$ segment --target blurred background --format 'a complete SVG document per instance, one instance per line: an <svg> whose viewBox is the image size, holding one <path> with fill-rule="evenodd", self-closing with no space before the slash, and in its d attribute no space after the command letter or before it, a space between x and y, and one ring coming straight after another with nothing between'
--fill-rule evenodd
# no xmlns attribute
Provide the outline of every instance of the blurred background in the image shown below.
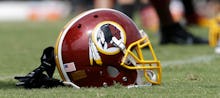
<svg viewBox="0 0 220 98"><path fill-rule="evenodd" d="M67 2L69 1L53 0L0 0L0 21L40 21L57 20L65 17L70 14L71 9L71 5Z"/></svg>
<svg viewBox="0 0 220 98"><path fill-rule="evenodd" d="M118 6L120 6L120 2L113 0L61 0L0 0L0 21L10 21L31 20L56 20L58 19L67 17L68 15L77 14L83 11L88 10L92 8L103 7L109 7L109 5L107 5L99 1L102 1L113 1L114 3L113 8L118 9L120 10ZM200 18L209 18L215 16L219 11L219 6L218 1L220 0L190 0L192 1L197 13L199 14ZM182 2L179 0L171 0L170 7L170 9L173 15L174 19L178 21L182 19L182 15L184 15L184 10ZM152 17L156 15L148 0L142 0L145 6L146 12L146 13L150 13L149 15L145 15L145 16L150 17ZM134 6L135 11L136 11L140 8L138 8ZM100 2L98 4L97 1L98 1ZM118 1L122 1L124 0L120 0ZM151 20L154 21L156 20Z"/></svg>
<svg viewBox="0 0 220 98"><path fill-rule="evenodd" d="M0 22L3 21L55 21L69 17L73 17L84 11L94 8L103 7L107 7L116 9L120 10L120 2L130 1L128 0L0 0ZM140 4L140 2L137 6L133 6L133 10L132 10L141 22L141 25L146 29L148 29L154 32L157 32L158 28L158 18L154 8L150 4L149 0L137 0L145 4ZM198 20L196 24L198 24L202 26L207 26L208 20L209 19L217 16L219 12L220 7L219 6L219 0L191 0L196 11ZM183 3L179 0L171 0L170 7L171 12L173 17L175 21L180 21L184 24L185 22L183 17L184 15L184 7ZM108 4L104 3L107 1L107 2L111 1L112 4Z"/></svg>

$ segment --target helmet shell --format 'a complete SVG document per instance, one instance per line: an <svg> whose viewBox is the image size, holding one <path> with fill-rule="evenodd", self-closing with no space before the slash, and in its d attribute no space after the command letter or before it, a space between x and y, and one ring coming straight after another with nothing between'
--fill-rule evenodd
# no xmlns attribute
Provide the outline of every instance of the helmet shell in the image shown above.
<svg viewBox="0 0 220 98"><path fill-rule="evenodd" d="M58 37L55 49L56 61L59 72L64 81L70 81L81 87L89 87L93 86L96 87L112 85L117 82L118 82L124 85L134 84L136 80L137 76L137 70L129 70L121 66L120 67L121 60L124 54L118 47L113 53L112 51L108 52L103 51L98 48L99 46L94 42L100 56L102 64L97 64L94 60L92 65L90 55L89 57L90 52L89 47L90 49L89 42L90 40L94 41L94 33L98 32L101 27L105 27L102 25L108 25L111 31L119 31L120 33L118 38L123 40L126 48L132 43L142 38L137 27L134 23L129 17L122 13L118 11L111 9L94 9L83 13L77 16L70 21L64 28L61 32L59 37ZM70 67L69 69L65 67Z"/></svg>

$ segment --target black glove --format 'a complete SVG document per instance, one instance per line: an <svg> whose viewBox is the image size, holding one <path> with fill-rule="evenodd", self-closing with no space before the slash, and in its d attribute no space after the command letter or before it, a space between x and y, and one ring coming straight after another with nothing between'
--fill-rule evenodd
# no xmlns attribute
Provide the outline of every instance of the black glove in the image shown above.
<svg viewBox="0 0 220 98"><path fill-rule="evenodd" d="M46 48L43 52L43 53L41 57L41 65L37 68L31 72L29 73L25 76L15 76L15 80L16 79L20 82L16 83L16 86L23 86L25 88L37 88L44 87L46 88L51 87L55 87L61 85L63 86L64 85L63 82L57 79L52 78L55 68L54 52L53 54L54 49L53 47L50 47ZM45 70L47 74L42 73L44 72Z"/></svg>
<svg viewBox="0 0 220 98"><path fill-rule="evenodd" d="M43 70L45 70L49 77L52 78L53 74L54 73L56 64L55 63L54 52L54 48L53 47L49 47L45 49L44 49L43 53L41 57L41 63L40 68L41 66Z"/></svg>
<svg viewBox="0 0 220 98"><path fill-rule="evenodd" d="M45 87L43 88L55 87L60 85L62 86L64 85L63 82L57 79L51 78L44 74L43 74L41 69L35 69L35 70L25 76L16 76L15 79L16 79L20 82L16 83L16 86L23 86L25 88L38 88Z"/></svg>

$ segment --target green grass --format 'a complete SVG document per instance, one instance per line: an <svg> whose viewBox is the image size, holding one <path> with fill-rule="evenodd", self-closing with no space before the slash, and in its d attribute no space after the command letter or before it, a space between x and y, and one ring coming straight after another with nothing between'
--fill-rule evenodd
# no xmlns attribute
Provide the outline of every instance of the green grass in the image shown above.
<svg viewBox="0 0 220 98"><path fill-rule="evenodd" d="M148 33L152 42L153 46L158 57L162 64L163 68L162 84L150 87L132 88L128 89L120 85L116 85L111 87L105 88L83 88L79 90L75 90L71 88L67 87L61 87L49 89L33 89L29 90L21 88L15 86L16 80L12 79L17 75L24 75L35 68L39 65L40 57L43 49L48 46L54 46L57 37L61 29L66 23L69 20L62 20L64 21L52 22L22 22L0 23L0 43L1 47L0 56L0 98L62 98L60 97L69 98L101 98L105 97L110 98L144 98L149 97L158 98L162 97L169 98L177 97L175 98L188 98L186 97L195 98L215 98L220 96L220 65L220 55L214 54L214 49L206 45L168 45L162 46L158 44L158 35L153 33ZM207 39L207 28L193 26L188 29L196 34L196 35L206 37ZM56 70L55 77L60 78Z"/></svg>

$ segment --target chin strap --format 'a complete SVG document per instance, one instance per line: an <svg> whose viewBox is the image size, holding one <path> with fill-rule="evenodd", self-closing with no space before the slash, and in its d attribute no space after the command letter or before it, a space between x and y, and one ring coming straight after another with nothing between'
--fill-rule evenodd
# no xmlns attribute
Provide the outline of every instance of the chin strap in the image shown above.
<svg viewBox="0 0 220 98"><path fill-rule="evenodd" d="M33 70L33 71L29 73L25 76L15 76L14 78L20 82L16 83L16 86L23 86L25 88L42 88L40 87L47 88L60 86L64 86L64 82L57 79L52 78L53 74L55 70L55 66L54 53L54 48L52 47L47 47L49 48L44 49L43 53L41 57L41 65L37 68ZM46 73L46 74L44 73L45 71Z"/></svg>

